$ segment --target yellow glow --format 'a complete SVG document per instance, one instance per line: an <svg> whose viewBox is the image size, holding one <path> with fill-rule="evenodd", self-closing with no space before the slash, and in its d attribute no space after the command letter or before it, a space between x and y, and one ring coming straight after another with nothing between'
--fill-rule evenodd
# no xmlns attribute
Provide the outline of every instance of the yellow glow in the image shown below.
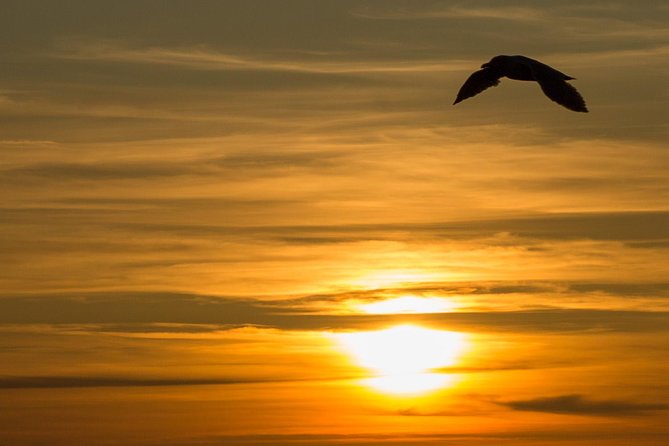
<svg viewBox="0 0 669 446"><path fill-rule="evenodd" d="M372 289L392 287L408 283L417 283L437 281L441 278L434 274L421 271L401 270L393 270L389 271L383 271L370 273L350 283Z"/></svg>
<svg viewBox="0 0 669 446"><path fill-rule="evenodd" d="M420 393L443 387L451 382L450 376L428 372L433 369L453 365L467 344L465 335L453 332L429 329L411 325L401 325L384 330L371 332L348 333L336 335L339 342L358 364L373 371L376 377L363 381L366 385L388 393Z"/></svg>
<svg viewBox="0 0 669 446"><path fill-rule="evenodd" d="M412 313L436 313L450 311L455 308L455 304L447 299L436 297L403 296L372 303L358 305L357 308L366 313L373 314L389 314Z"/></svg>
<svg viewBox="0 0 669 446"><path fill-rule="evenodd" d="M409 394L420 394L440 389L449 385L453 382L453 376L449 375L434 373L413 373L409 374L381 376L363 380L364 384L370 387L385 393L400 394L406 395Z"/></svg>

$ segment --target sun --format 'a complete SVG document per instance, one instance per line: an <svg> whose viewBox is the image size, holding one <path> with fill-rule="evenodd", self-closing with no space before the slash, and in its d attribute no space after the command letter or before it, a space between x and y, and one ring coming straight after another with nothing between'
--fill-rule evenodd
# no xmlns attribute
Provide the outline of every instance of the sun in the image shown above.
<svg viewBox="0 0 669 446"><path fill-rule="evenodd" d="M421 372L430 369L452 365L461 348L463 341L463 335L459 333L429 329L411 325L401 325L384 330L368 332L348 333L339 335L346 348L356 359L359 364L382 374L392 374L412 372Z"/></svg>
<svg viewBox="0 0 669 446"><path fill-rule="evenodd" d="M453 365L467 344L465 335L461 333L423 328L415 325L401 325L378 331L335 334L340 344L359 366L369 369L375 376L365 381L367 385L387 393L421 393L443 387L451 381L451 376L433 372L437 368Z"/></svg>

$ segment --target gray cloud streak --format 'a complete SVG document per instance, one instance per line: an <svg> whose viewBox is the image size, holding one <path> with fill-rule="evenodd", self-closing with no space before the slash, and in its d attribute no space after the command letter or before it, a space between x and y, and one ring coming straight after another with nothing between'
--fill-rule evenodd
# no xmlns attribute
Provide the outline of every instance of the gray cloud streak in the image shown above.
<svg viewBox="0 0 669 446"><path fill-rule="evenodd" d="M641 415L649 412L669 409L669 405L660 403L641 403L632 401L620 400L592 400L582 395L574 394L549 397L544 397L527 400L519 400L500 403L502 405L515 410L524 411L530 411L574 415L611 416L632 416Z"/></svg>
<svg viewBox="0 0 669 446"><path fill-rule="evenodd" d="M375 315L334 315L310 313L275 302L268 302L172 293L118 293L39 295L0 298L0 323L15 324L201 324L233 327L243 325L263 326L288 330L363 330L410 322L454 330L529 332L570 332L589 331L653 332L669 330L669 312L558 309L494 312L464 312L429 314Z"/></svg>
<svg viewBox="0 0 669 446"><path fill-rule="evenodd" d="M641 212L628 212L555 214L491 220L454 221L435 223L336 224L332 225L257 225L235 226L207 224L137 223L105 223L111 227L149 233L161 232L184 236L201 236L246 235L269 239L291 241L297 244L318 244L324 240L330 243L336 241L394 239L421 237L445 240L470 240L502 233L508 233L521 237L517 242L522 244L522 238L542 240L567 240L582 239L639 242L663 241L669 238L669 211ZM304 200L288 200L188 199L177 199L147 198L110 200L102 199L67 200L48 207L4 208L7 221L20 222L46 218L53 224L68 222L74 217L81 222L98 220L99 214L114 213L116 204L137 214L146 209L199 206L211 204L229 205L233 208L265 207L271 205L305 204Z"/></svg>
<svg viewBox="0 0 669 446"><path fill-rule="evenodd" d="M225 175L226 179L243 177L247 180L252 177L264 177L285 174L296 175L295 169L317 169L321 171L335 167L337 159L344 155L328 152L305 152L301 153L265 154L249 155L240 154L181 162L159 162L154 159L137 162L63 163L57 162L30 165L4 170L3 174L8 176L45 178L63 180L94 180L99 181L137 179L149 180L155 178L194 175Z"/></svg>
<svg viewBox="0 0 669 446"><path fill-rule="evenodd" d="M170 386L217 385L249 384L258 383L279 382L278 380L266 379L240 378L197 379L181 378L134 378L112 377L90 377L68 376L4 377L0 376L0 389L44 389L67 388L108 387L147 387Z"/></svg>

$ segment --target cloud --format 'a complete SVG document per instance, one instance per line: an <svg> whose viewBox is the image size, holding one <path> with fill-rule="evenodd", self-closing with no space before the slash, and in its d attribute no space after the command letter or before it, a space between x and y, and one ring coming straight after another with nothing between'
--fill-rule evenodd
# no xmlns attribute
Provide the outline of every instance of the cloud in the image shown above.
<svg viewBox="0 0 669 446"><path fill-rule="evenodd" d="M352 15L358 19L403 21L402 26L407 28L417 26L426 21L440 21L449 32L470 55L481 55L481 48L492 47L519 48L538 57L553 55L555 46L548 42L559 42L564 56L553 60L592 66L601 70L602 66L636 66L640 64L662 64L667 52L666 42L669 32L666 26L665 9L652 2L583 5L578 3L562 2L558 4L526 5L500 5L496 3L484 2L463 6L443 2L439 4L412 6L385 4L380 7L365 7L354 9ZM468 39L456 38L465 33L484 39L490 39L491 44L468 48ZM527 35L533 35L532 41L528 41ZM458 51L454 47L449 52Z"/></svg>
<svg viewBox="0 0 669 446"><path fill-rule="evenodd" d="M571 415L614 416L627 416L642 415L649 412L669 409L669 405L657 403L643 403L621 400L593 400L578 394L565 395L549 397L543 397L527 400L521 400L498 403L517 411L529 411Z"/></svg>
<svg viewBox="0 0 669 446"><path fill-rule="evenodd" d="M453 366L433 369L430 371L437 373L454 374L488 373L510 371L520 371L542 369L565 366L568 362L561 362L557 361L551 362L545 361L540 364L525 362L502 362L479 366Z"/></svg>
<svg viewBox="0 0 669 446"><path fill-rule="evenodd" d="M83 293L5 297L0 300L0 322L9 323L75 323L144 324L148 323L241 324L254 324L266 320L267 314L258 301L174 293L117 292L119 293Z"/></svg>
<svg viewBox="0 0 669 446"><path fill-rule="evenodd" d="M0 389L40 389L98 387L141 387L174 386L215 385L249 384L258 383L283 382L278 380L266 379L240 378L195 379L183 378L139 378L103 377L57 376L15 377L0 376Z"/></svg>
<svg viewBox="0 0 669 446"><path fill-rule="evenodd" d="M97 180L95 181L138 179L148 180L160 177L225 175L226 179L276 176L283 175L295 175L313 168L322 172L337 166L336 160L344 156L331 152L318 151L310 153L255 154L233 154L226 156L182 161L157 161L153 159L140 160L128 162L100 161L93 163L54 162L30 165L8 169L3 172L7 177L31 177L64 180Z"/></svg>
<svg viewBox="0 0 669 446"><path fill-rule="evenodd" d="M299 301L282 303L284 307L328 307L328 301L343 301L350 297L372 301L400 293L439 294L456 297L458 303L471 309L525 310L541 305L596 308L643 309L641 299L628 299L623 289L618 293L586 289L568 289L571 283L605 284L612 281L606 268L624 266L625 276L616 278L620 284L662 284L665 252L654 244L669 239L669 212L636 212L551 214L501 219L449 221L434 223L389 223L397 219L389 210L387 224L349 224L334 213L356 205L336 201L339 196L272 196L274 190L262 189L262 194L224 198L151 198L154 192L138 187L127 187L127 193L116 195L120 198L75 198L3 208L3 251L0 256L11 268L4 271L5 291L22 282L24 291L67 289L71 290L116 288L116 277L123 277L129 289L176 289L233 296L295 296ZM375 274L390 277L400 268L429 273L409 280L374 281ZM269 169L310 170L310 162L290 168L290 159L283 167L280 162ZM643 299L657 299L667 294L649 291ZM239 174L247 161L240 161L230 175ZM327 283L327 290L313 286L309 283ZM311 271L306 275L295 275L291 271ZM358 288L359 295L344 295ZM607 300L607 296L617 296L617 302ZM497 271L508 272L508 281ZM251 174L257 168L249 160ZM39 229L39 241L32 235ZM647 309L658 309L656 302ZM652 247L638 247L641 242Z"/></svg>
<svg viewBox="0 0 669 446"><path fill-rule="evenodd" d="M52 148L60 145L58 142L46 140L0 140L0 146L8 146L8 148L19 148L23 149L28 148L45 148L43 147Z"/></svg>
<svg viewBox="0 0 669 446"><path fill-rule="evenodd" d="M60 51L54 56L62 59L165 65L169 65L187 69L225 71L233 70L252 71L279 71L299 73L322 74L390 73L433 72L459 71L467 66L461 61L451 61L442 59L394 61L378 61L347 59L333 60L332 54L314 54L309 58L295 59L291 60L285 57L256 56L222 52L205 47L175 48L150 47L146 48L132 48L116 42L100 42L94 45L89 42L66 41L60 45Z"/></svg>
<svg viewBox="0 0 669 446"><path fill-rule="evenodd" d="M355 17L367 19L386 20L414 20L437 19L490 19L529 22L534 22L546 16L545 12L539 8L520 7L516 6L478 7L449 6L447 7L389 9L381 9L361 8L353 11L352 13Z"/></svg>
<svg viewBox="0 0 669 446"><path fill-rule="evenodd" d="M643 212L631 211L627 212L598 212L538 214L533 216L498 219L485 219L423 223L335 224L316 225L312 224L288 225L238 226L203 224L135 223L124 223L122 227L149 232L159 230L180 235L204 236L208 235L225 235L244 232L257 236L265 235L271 238L281 239L299 236L305 238L307 244L312 244L315 239L323 238L331 242L341 238L342 242L353 238L357 240L375 240L384 239L391 235L395 241L404 234L418 235L420 239L463 240L485 238L504 233L520 237L516 241L521 244L523 239L559 241L585 239L611 241L646 241L669 239L669 211L659 211ZM63 204L92 204L155 205L216 203L216 199L140 199L127 198L112 200L102 199L75 199L63 201ZM24 208L23 212L39 214L58 209ZM273 200L249 200L248 206L272 204ZM247 202L233 199L217 199L224 203ZM93 214L99 210L95 208L90 210ZM284 204L292 201L278 200ZM86 212L85 206L81 211Z"/></svg>
<svg viewBox="0 0 669 446"><path fill-rule="evenodd" d="M669 55L669 45L664 44L654 45L641 48L603 50L595 52L572 53L568 55L564 55L564 60L572 64L588 64L598 65L604 63L625 66L629 65L636 66L640 64L649 64L662 59ZM563 60L559 53L556 53L556 60Z"/></svg>
<svg viewBox="0 0 669 446"><path fill-rule="evenodd" d="M658 18L667 10L654 3L644 5L642 11L637 10L635 5L625 5L615 4L585 5L565 2L548 6L544 5L534 7L510 5L502 6L496 4L489 6L484 4L463 6L459 5L436 5L413 7L401 7L385 6L381 8L366 7L354 9L352 13L354 17L364 19L405 21L428 20L443 20L454 24L466 20L470 27L481 21L490 26L490 21L509 22L511 26L525 25L532 28L544 27L546 32L552 34L562 34L573 30L579 38L637 37L640 41L667 36L667 30L662 26L663 21Z"/></svg>
<svg viewBox="0 0 669 446"><path fill-rule="evenodd" d="M622 241L638 241L661 240L669 238L669 211L643 212L595 212L538 214L533 216L499 219L419 223L356 224L324 225L266 226L247 230L261 230L267 233L274 233L278 237L291 237L297 233L312 238L326 237L330 240L339 236L346 240L352 237L371 240L384 238L384 234L392 233L396 240L398 232L406 232L431 238L461 240L489 237L501 233L509 233L521 238L540 240L575 240L580 239ZM224 233L234 228L222 226L198 225L185 225L175 226L155 224L144 227L148 230L156 229L160 226L166 231L189 232L189 228L195 233L210 232L214 233L219 232ZM143 226L134 226L140 230Z"/></svg>
<svg viewBox="0 0 669 446"><path fill-rule="evenodd" d="M416 434L412 433L369 433L335 434L326 433L324 434L270 434L228 435L189 439L185 441L173 440L162 443L171 446L189 446L193 444L208 446L236 445L243 446L294 446L303 444L313 446L385 446L389 445L433 446L437 444L446 446L468 444L476 445L483 438L497 439L497 435L476 434L472 435L433 433Z"/></svg>
<svg viewBox="0 0 669 446"><path fill-rule="evenodd" d="M570 290L575 293L598 293L607 294L613 296L640 297L644 296L669 297L669 282L637 283L623 283L607 282L601 283L592 282L588 283L572 283L568 285Z"/></svg>
<svg viewBox="0 0 669 446"><path fill-rule="evenodd" d="M611 444L634 444L642 439L649 445L662 444L667 435L662 432L639 432L633 429L601 431L588 426L587 428L557 429L539 428L492 430L494 431L469 433L463 432L445 433L440 431L415 433L398 432L376 433L330 434L269 434L229 435L191 438L184 440L162 440L161 444L168 446L189 446L193 444L208 446L238 445L243 446L293 446L306 443L311 446L385 446L389 445L408 446L459 446L466 445L477 446L482 444L504 444L525 445L548 444L581 443L588 440L594 444L604 441ZM622 441L627 443L617 443Z"/></svg>
<svg viewBox="0 0 669 446"><path fill-rule="evenodd" d="M585 213L569 213L546 215L540 215L533 217L481 222L477 225L482 228L487 227L492 228L496 226L498 230L506 230L521 236L545 239L558 239L585 238L597 240L636 240L663 239L669 237L669 212L659 211L655 212L607 212Z"/></svg>
<svg viewBox="0 0 669 446"><path fill-rule="evenodd" d="M190 172L182 166L163 164L164 165L129 163L119 163L115 164L107 163L84 164L80 163L50 163L46 164L40 164L17 168L3 172L7 175L23 177L32 177L65 180L96 180L100 181L126 179L147 179L158 177L185 175Z"/></svg>
<svg viewBox="0 0 669 446"><path fill-rule="evenodd" d="M108 292L104 293L82 293L3 296L0 300L0 323L11 324L110 324L121 329L132 324L195 324L216 325L223 329L241 326L256 326L286 330L368 330L407 322L453 330L507 332L573 332L590 331L657 332L667 331L669 324L669 312L661 312L572 309L554 309L515 311L478 311L426 314L367 315L312 313L294 305L294 299L287 306L280 301L266 301L177 293Z"/></svg>

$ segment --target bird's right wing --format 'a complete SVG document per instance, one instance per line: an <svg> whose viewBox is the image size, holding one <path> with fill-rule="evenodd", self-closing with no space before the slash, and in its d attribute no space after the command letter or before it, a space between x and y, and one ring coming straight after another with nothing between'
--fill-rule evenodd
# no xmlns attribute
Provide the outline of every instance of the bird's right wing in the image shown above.
<svg viewBox="0 0 669 446"><path fill-rule="evenodd" d="M485 68L472 73L461 87L453 104L454 105L470 97L472 97L491 87L498 85L500 76L498 75L496 71L489 68Z"/></svg>

